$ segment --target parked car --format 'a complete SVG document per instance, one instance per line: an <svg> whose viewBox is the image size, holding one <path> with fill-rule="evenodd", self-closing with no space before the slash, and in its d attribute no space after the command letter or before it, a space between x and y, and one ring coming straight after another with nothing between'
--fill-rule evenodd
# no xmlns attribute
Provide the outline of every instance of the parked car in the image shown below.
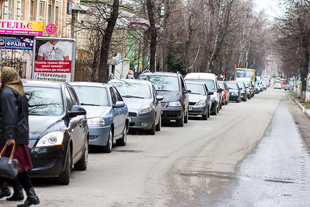
<svg viewBox="0 0 310 207"><path fill-rule="evenodd" d="M207 87L209 92L213 92L213 95L211 95L212 106L211 107L211 112L214 116L215 115L219 112L221 104L220 94L222 91L222 89L218 88L217 80L217 76L215 74L209 73L190 73L185 76L185 80L193 82L200 82L205 83Z"/></svg>
<svg viewBox="0 0 310 207"><path fill-rule="evenodd" d="M255 84L255 94L261 93L260 92L260 88L258 83L256 81Z"/></svg>
<svg viewBox="0 0 310 207"><path fill-rule="evenodd" d="M290 85L288 83L284 88L285 92L287 90L290 90Z"/></svg>
<svg viewBox="0 0 310 207"><path fill-rule="evenodd" d="M244 82L244 84L247 90L247 98L250 99L252 98L253 94L252 95L253 90L252 89L251 82Z"/></svg>
<svg viewBox="0 0 310 207"><path fill-rule="evenodd" d="M275 81L274 85L274 89L280 89L281 91L282 88L281 83L279 81Z"/></svg>
<svg viewBox="0 0 310 207"><path fill-rule="evenodd" d="M226 83L230 94L230 101L236 101L238 104L241 100L241 90L236 82L232 81L229 81Z"/></svg>
<svg viewBox="0 0 310 207"><path fill-rule="evenodd" d="M109 83L115 86L122 96L123 99L128 106L130 121L129 129L147 130L150 134L154 135L156 131L161 131L161 116L162 112L161 101L163 100L163 96L157 95L157 91L152 83L148 81L131 79L115 79L109 82Z"/></svg>
<svg viewBox="0 0 310 207"><path fill-rule="evenodd" d="M223 93L222 99L222 103L223 105L227 105L229 102L230 98L230 94L226 84L226 82L222 81L218 81L218 83L221 89L223 89L222 95Z"/></svg>
<svg viewBox="0 0 310 207"><path fill-rule="evenodd" d="M192 91L189 95L189 115L201 115L203 120L207 120L210 115L211 104L211 100L210 95L214 94L212 92L208 92L206 85L203 83L195 82L191 82L185 81L188 89Z"/></svg>
<svg viewBox="0 0 310 207"><path fill-rule="evenodd" d="M147 80L153 83L155 87L158 94L165 98L161 101L162 111L163 111L162 116L162 121L167 121L176 120L176 124L179 126L184 126L184 123L188 123L188 108L189 102L188 97L188 93L190 93L190 90L188 90L181 74L177 73L163 72L156 72L154 73L146 71L139 76L139 80Z"/></svg>
<svg viewBox="0 0 310 207"><path fill-rule="evenodd" d="M73 88L67 83L44 81L37 81L23 80L25 94L28 98L29 114L29 143L28 145L30 157L34 168L28 173L32 177L55 177L58 184L69 184L70 180L70 172L73 165L75 170L86 170L88 162L88 146L89 130L86 119L86 111L80 105L76 94Z"/></svg>
<svg viewBox="0 0 310 207"><path fill-rule="evenodd" d="M114 140L118 146L125 146L127 142L127 135L129 124L128 112L128 108L121 96L117 90L113 85L109 84L98 83L90 82L72 82L71 84L75 90L77 94L81 104L87 112L87 121L89 128L89 145L95 146L99 146L103 152L110 153L112 150Z"/></svg>
<svg viewBox="0 0 310 207"><path fill-rule="evenodd" d="M241 98L243 101L247 101L247 90L245 85L244 82L242 82L236 81L236 82L241 90Z"/></svg>

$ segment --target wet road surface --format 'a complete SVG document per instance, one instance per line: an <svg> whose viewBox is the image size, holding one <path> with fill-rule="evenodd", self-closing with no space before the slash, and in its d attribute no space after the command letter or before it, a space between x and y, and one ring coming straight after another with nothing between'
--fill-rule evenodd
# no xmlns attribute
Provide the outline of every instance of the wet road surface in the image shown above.
<svg viewBox="0 0 310 207"><path fill-rule="evenodd" d="M236 176L230 184L226 185L222 195L218 195L209 201L202 199L202 203L212 204L212 206L232 206L271 207L275 206L288 207L305 207L310 206L310 165L309 152L304 142L300 136L294 121L288 109L284 99L282 99L266 132L259 145L238 167Z"/></svg>

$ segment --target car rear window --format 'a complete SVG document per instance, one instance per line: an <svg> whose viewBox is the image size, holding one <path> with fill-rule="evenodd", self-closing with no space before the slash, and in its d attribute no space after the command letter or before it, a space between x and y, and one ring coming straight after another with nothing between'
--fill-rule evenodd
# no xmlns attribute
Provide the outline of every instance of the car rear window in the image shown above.
<svg viewBox="0 0 310 207"><path fill-rule="evenodd" d="M209 92L214 92L214 85L215 85L213 80L209 79L186 79L186 81L195 82L200 82L205 83L207 87Z"/></svg>
<svg viewBox="0 0 310 207"><path fill-rule="evenodd" d="M25 94L28 99L29 115L54 116L63 114L64 108L63 101L61 93L61 90L56 88L47 88L29 87L25 86L27 87L24 87Z"/></svg>

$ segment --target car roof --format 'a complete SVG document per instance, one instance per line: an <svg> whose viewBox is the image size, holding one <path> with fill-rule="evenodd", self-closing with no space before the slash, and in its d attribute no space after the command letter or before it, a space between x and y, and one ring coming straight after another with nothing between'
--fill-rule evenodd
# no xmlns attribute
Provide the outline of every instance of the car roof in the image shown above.
<svg viewBox="0 0 310 207"><path fill-rule="evenodd" d="M143 73L139 76L148 75L153 75L168 76L177 76L181 74L169 72L145 72Z"/></svg>
<svg viewBox="0 0 310 207"><path fill-rule="evenodd" d="M186 84L193 84L200 85L204 85L206 84L201 82L197 82L189 81L188 80L184 82L186 82Z"/></svg>
<svg viewBox="0 0 310 207"><path fill-rule="evenodd" d="M217 77L215 74L211 73L188 73L185 77L185 79L195 78L195 79L199 78L197 79L213 79Z"/></svg>
<svg viewBox="0 0 310 207"><path fill-rule="evenodd" d="M105 83L91 82L70 82L69 84L73 86L85 86L100 87L104 87L108 84Z"/></svg>
<svg viewBox="0 0 310 207"><path fill-rule="evenodd" d="M146 80L132 79L114 79L110 81L111 83L114 82L118 82L133 83L141 83L150 84L152 83Z"/></svg>
<svg viewBox="0 0 310 207"><path fill-rule="evenodd" d="M61 88L64 84L68 84L64 82L51 81L43 80L34 80L26 79L22 79L22 82L24 86L38 87L42 87L57 88Z"/></svg>

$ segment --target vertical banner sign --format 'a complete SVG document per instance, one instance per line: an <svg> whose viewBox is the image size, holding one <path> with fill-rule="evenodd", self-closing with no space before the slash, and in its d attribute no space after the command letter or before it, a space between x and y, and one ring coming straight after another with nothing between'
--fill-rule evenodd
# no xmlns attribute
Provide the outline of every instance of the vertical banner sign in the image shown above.
<svg viewBox="0 0 310 207"><path fill-rule="evenodd" d="M52 39L48 40L44 39L36 39L36 45L33 75L33 79L54 81L67 82L73 81L72 78L72 72L73 65L72 60L75 54L74 48L76 43L71 40L57 39Z"/></svg>

